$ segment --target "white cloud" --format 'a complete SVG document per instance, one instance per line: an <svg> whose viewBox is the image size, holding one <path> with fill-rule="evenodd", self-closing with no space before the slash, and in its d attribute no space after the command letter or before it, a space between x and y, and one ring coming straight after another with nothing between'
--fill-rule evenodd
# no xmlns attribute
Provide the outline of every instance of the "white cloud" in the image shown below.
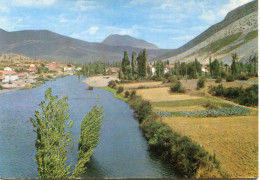
<svg viewBox="0 0 260 180"><path fill-rule="evenodd" d="M9 12L9 8L2 6L0 6L0 12L3 13L8 13Z"/></svg>
<svg viewBox="0 0 260 180"><path fill-rule="evenodd" d="M93 9L102 7L99 5L97 5L95 1L79 0L77 1L75 2L77 3L72 3L75 5L69 9L75 11L87 11Z"/></svg>
<svg viewBox="0 0 260 180"><path fill-rule="evenodd" d="M226 16L227 13L234 9L247 3L253 1L251 0L229 0L229 3L225 5L224 5L223 9L222 7L218 14L223 17Z"/></svg>
<svg viewBox="0 0 260 180"><path fill-rule="evenodd" d="M175 40L189 40L193 39L196 35L186 35L182 36L178 36L170 38L170 39Z"/></svg>
<svg viewBox="0 0 260 180"><path fill-rule="evenodd" d="M19 6L32 7L40 7L38 8L51 5L57 2L58 0L7 0L9 1L15 6ZM6 0L4 0L6 1L8 1Z"/></svg>
<svg viewBox="0 0 260 180"><path fill-rule="evenodd" d="M5 30L9 31L13 31L17 30L17 27L22 27L24 26L20 24L23 20L23 18L16 18L18 17L12 18L8 18L3 16L1 17L0 18L0 27Z"/></svg>
<svg viewBox="0 0 260 180"><path fill-rule="evenodd" d="M96 34L96 33L99 29L99 27L95 26L93 26L89 28L88 31L89 34L92 35Z"/></svg>
<svg viewBox="0 0 260 180"><path fill-rule="evenodd" d="M198 17L201 19L205 21L210 24L216 23L216 20L219 19L223 19L227 14L229 12L240 6L241 6L247 3L253 1L251 0L229 0L227 4L223 5L222 7L214 6L207 6L207 4L200 4L200 8L202 9L202 14Z"/></svg>

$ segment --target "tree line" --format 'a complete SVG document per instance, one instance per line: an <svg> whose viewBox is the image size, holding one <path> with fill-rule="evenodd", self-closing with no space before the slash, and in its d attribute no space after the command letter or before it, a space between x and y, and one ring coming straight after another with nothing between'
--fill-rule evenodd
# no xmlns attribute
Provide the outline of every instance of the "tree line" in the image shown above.
<svg viewBox="0 0 260 180"><path fill-rule="evenodd" d="M73 171L70 171L72 165L67 163L67 155L73 142L70 129L73 125L73 121L69 120L69 106L67 102L68 97L63 97L59 100L57 95L53 97L51 87L45 91L45 101L40 102L41 111L35 111L35 118L30 119L35 129L34 132L38 135L35 143L35 147L37 151L35 158L35 160L38 165L38 169L37 169L39 178L49 179L73 178L77 178L87 170L86 163L90 161L90 158L93 154L93 149L97 146L100 139L102 122L103 116L102 117L103 108L96 105L92 108L90 112L86 115L81 123L81 131L78 142L79 142L77 155L78 157L78 161Z"/></svg>

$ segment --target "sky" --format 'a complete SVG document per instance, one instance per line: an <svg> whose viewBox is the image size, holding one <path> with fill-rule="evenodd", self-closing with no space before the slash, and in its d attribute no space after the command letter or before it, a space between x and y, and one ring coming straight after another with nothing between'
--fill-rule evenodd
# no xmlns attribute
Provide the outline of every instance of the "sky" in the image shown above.
<svg viewBox="0 0 260 180"><path fill-rule="evenodd" d="M173 49L178 48L193 39L212 25L217 23L223 20L228 12L242 5L252 1L253 0L0 0L0 28L7 31L32 30L49 30L56 33L75 38L91 42L102 42L108 36L112 34L129 35L139 39L143 39L156 45L161 48L168 49Z"/></svg>

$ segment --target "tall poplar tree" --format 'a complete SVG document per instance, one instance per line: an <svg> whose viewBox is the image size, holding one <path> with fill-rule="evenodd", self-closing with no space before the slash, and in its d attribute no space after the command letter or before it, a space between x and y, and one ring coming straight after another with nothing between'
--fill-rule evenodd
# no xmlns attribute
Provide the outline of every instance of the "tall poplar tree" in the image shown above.
<svg viewBox="0 0 260 180"><path fill-rule="evenodd" d="M145 48L143 51L143 58L142 62L143 60L142 67L142 77L145 78L146 78L147 74L147 53Z"/></svg>
<svg viewBox="0 0 260 180"><path fill-rule="evenodd" d="M125 50L124 52L124 57L122 61L122 72L125 76L126 74L126 67L131 64L130 63L128 56L128 54Z"/></svg>
<svg viewBox="0 0 260 180"><path fill-rule="evenodd" d="M87 168L86 165L87 162L90 161L91 156L93 155L93 151L95 147L97 147L99 140L100 142L100 137L101 133L99 131L101 130L102 126L102 120L105 116L101 116L103 109L102 107L98 107L95 105L92 109L84 118L81 124L81 133L79 138L78 153L78 162L72 174L72 178L80 177L79 176L79 175L85 172Z"/></svg>
<svg viewBox="0 0 260 180"><path fill-rule="evenodd" d="M63 96L61 100L57 100L59 96L52 96L51 92L51 88L46 90L45 101L40 102L40 106L42 109L42 114L40 111L36 111L35 115L36 121L31 117L31 121L36 129L35 131L37 134L37 139L35 145L37 152L35 159L38 165L38 174L40 178L64 178L68 177L71 165L66 166L67 155L69 146L71 141L69 129L72 127L73 121L69 121L67 125L66 122L69 117L67 99L68 98Z"/></svg>
<svg viewBox="0 0 260 180"><path fill-rule="evenodd" d="M131 62L132 72L133 76L135 73L136 59L135 60L136 52L132 52L132 57Z"/></svg>
<svg viewBox="0 0 260 180"><path fill-rule="evenodd" d="M40 107L42 108L42 112L38 111L35 112L35 119L31 118L31 122L33 123L37 137L35 145L37 152L35 159L38 165L38 172L39 178L50 179L57 179L68 178L70 174L70 169L71 165L66 165L68 150L72 140L69 129L73 126L73 120L66 123L69 117L68 105L67 101L68 97L62 97L62 99L58 99L58 96L52 96L52 92L51 88L46 90L45 97L45 101L40 102ZM103 116L101 116L103 111L102 107L98 107L95 105L92 109L84 118L81 124L81 132L79 140L78 158L78 162L73 172L71 177L74 178L78 177L86 171L86 162L88 162L93 153L93 150L97 145L100 140L100 133L102 122Z"/></svg>

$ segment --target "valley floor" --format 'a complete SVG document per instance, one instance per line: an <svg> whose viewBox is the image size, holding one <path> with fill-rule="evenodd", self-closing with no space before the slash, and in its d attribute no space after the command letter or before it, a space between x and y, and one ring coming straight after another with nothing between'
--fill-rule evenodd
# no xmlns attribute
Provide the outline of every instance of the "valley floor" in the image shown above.
<svg viewBox="0 0 260 180"><path fill-rule="evenodd" d="M256 108L242 106L230 101L210 95L208 91L209 86L218 84L211 80L207 81L205 86L206 87L196 91L196 86L197 80L183 80L181 81L187 90L185 94L174 93L170 92L169 84L163 84L160 82L155 82L119 84L118 86L123 86L127 90L136 89L136 94L142 96L142 98L150 101L154 112L169 113L172 115L170 116L161 117L163 121L170 126L173 130L178 132L191 138L207 150L210 154L215 155L216 159L220 162L221 171L228 177L235 178L243 178L258 177L258 109ZM204 112L208 110L204 105L209 102L213 103L216 106L215 109L226 108L231 111L237 111L238 115L228 115L211 117L191 116L193 115L186 116L181 113L184 112L188 113L199 112ZM222 82L223 86L227 87L234 86L238 87L241 86L248 87L250 84L235 82ZM239 111L246 110L251 110L247 113L242 115ZM240 109L236 110L232 109L234 107L239 107ZM163 85L167 87L159 87Z"/></svg>

